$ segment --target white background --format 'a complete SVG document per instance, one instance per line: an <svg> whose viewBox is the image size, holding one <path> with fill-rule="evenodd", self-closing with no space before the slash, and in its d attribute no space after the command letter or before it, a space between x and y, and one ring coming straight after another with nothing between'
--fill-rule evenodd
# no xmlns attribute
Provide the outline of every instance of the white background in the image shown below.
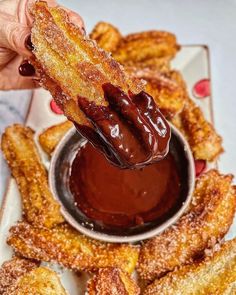
<svg viewBox="0 0 236 295"><path fill-rule="evenodd" d="M188 0L121 0L117 1L105 0L66 0L58 2L78 12L83 16L88 33L96 23L101 20L108 21L119 27L123 34L140 31L154 29L168 30L176 34L180 44L207 44L210 49L212 76L212 85L213 101L216 127L219 132L224 138L224 147L226 152L221 156L220 163L220 170L223 172L230 172L236 174L236 135L235 131L236 127L236 0L230 0L225 1L215 0L202 0L198 1ZM0 104L0 111L2 110L3 114L0 112L0 131L3 130L4 125L9 124L14 120L21 121L20 117L13 119L11 111L13 107L21 112L21 118L25 111L26 101L29 94L19 93L6 93L0 93L0 102L11 105L8 112L2 109L2 104ZM0 158L0 199L4 189L3 182L3 177L6 173Z"/></svg>

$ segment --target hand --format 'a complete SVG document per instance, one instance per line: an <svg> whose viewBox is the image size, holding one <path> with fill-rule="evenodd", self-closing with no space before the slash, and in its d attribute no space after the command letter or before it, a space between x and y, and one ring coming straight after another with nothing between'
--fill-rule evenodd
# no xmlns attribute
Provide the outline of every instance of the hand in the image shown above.
<svg viewBox="0 0 236 295"><path fill-rule="evenodd" d="M33 66L26 61L32 54L30 50L31 45L30 38L30 33L33 22L33 18L30 12L32 4L36 1L32 0L2 0L0 3L0 90L35 88L37 84L34 80L34 76L35 72ZM68 12L70 20L83 30L84 26L83 20L78 14L63 7ZM52 0L48 0L47 2L49 6L57 6L56 1ZM20 67L20 74L19 71L19 65Z"/></svg>

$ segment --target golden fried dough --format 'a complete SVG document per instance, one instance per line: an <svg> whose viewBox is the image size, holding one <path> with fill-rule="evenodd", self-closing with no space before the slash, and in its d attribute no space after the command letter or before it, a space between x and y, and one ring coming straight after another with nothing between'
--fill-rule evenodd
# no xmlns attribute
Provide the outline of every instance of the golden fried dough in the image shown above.
<svg viewBox="0 0 236 295"><path fill-rule="evenodd" d="M125 271L130 272L134 270L138 258L139 248L128 244L109 244L90 239L82 235L67 224L60 225L52 229L41 228L33 227L25 222L21 222L11 228L8 243L12 247L23 256L29 258L46 261L55 261L62 265L71 269L78 270L96 271L98 268L111 267L118 267Z"/></svg>
<svg viewBox="0 0 236 295"><path fill-rule="evenodd" d="M189 210L185 215L181 217L177 224L169 228L161 234L145 243L141 248L138 267L138 271L142 279L150 281L162 276L168 272L173 270L178 266L189 263L195 258L203 254L205 248L214 246L214 244L226 234L233 220L236 206L236 192L235 187L231 186L232 175L221 175L217 170L210 170L197 180L192 203Z"/></svg>
<svg viewBox="0 0 236 295"><path fill-rule="evenodd" d="M140 70L144 70L149 69L158 73L168 74L171 70L171 59L168 55L168 57L164 57L160 58L156 57L157 58L148 59L144 61L140 62L136 62L132 64L130 63L127 64L129 65L124 64L126 71L127 69L127 67L135 67Z"/></svg>
<svg viewBox="0 0 236 295"><path fill-rule="evenodd" d="M10 295L66 295L68 294L63 287L61 283L57 274L53 271L45 267L40 267L33 270L19 278L19 279L10 289L7 294Z"/></svg>
<svg viewBox="0 0 236 295"><path fill-rule="evenodd" d="M60 212L60 206L54 199L48 187L47 173L42 163L35 144L33 138L34 133L30 128L22 126L18 124L14 124L6 129L2 137L1 145L3 153L7 161L13 175L16 181L21 195L23 207L23 212L24 216L28 222L38 226L52 227L57 224L61 223L64 220Z"/></svg>
<svg viewBox="0 0 236 295"><path fill-rule="evenodd" d="M182 130L187 138L193 153L195 159L199 159L211 161L215 160L223 150L222 145L222 138L216 132L214 128L204 117L203 113L199 107L197 107L195 103L189 99L180 115L181 126Z"/></svg>
<svg viewBox="0 0 236 295"><path fill-rule="evenodd" d="M70 22L66 13L62 8L54 7L49 8L45 2L40 1L35 4L33 12L35 21L32 30L31 36L34 47L34 53L36 60L32 61L36 68L41 79L41 84L52 93L55 100L68 118L79 124L88 124L88 122L80 109L78 105L78 96L87 98L89 101L93 101L97 105L107 105L104 95L102 85L108 83L119 86L125 92L131 91L136 94L142 90L142 86L139 81L129 77L122 68L108 53L97 47L96 43L87 37L82 35L80 29Z"/></svg>
<svg viewBox="0 0 236 295"><path fill-rule="evenodd" d="M43 150L50 156L60 141L67 131L73 127L73 123L69 121L65 121L65 122L55 125L52 126L43 131L39 136L39 142Z"/></svg>
<svg viewBox="0 0 236 295"><path fill-rule="evenodd" d="M115 51L118 45L122 38L122 37L118 29L112 25L108 23L104 22L100 22L96 24L96 25L93 29L89 36L89 37L97 42L98 46L106 51L111 52Z"/></svg>
<svg viewBox="0 0 236 295"><path fill-rule="evenodd" d="M180 267L180 268L173 272L168 273L165 277L155 281L148 287L144 293L144 295L190 295L194 294L203 295L207 295L211 294L218 295L235 294L236 288L236 239L226 242L222 245L220 250L216 251L212 256L206 258L201 262L196 262L190 265Z"/></svg>
<svg viewBox="0 0 236 295"><path fill-rule="evenodd" d="M103 268L105 269L100 269L96 275L91 279L89 280L87 290L88 295L136 295L140 294L140 290L138 286L135 282L130 276L130 275L117 268Z"/></svg>
<svg viewBox="0 0 236 295"><path fill-rule="evenodd" d="M121 40L117 49L113 54L114 58L119 62L124 65L131 66L151 66L156 68L155 65L160 69L163 65L167 65L170 61L176 54L180 47L177 43L174 35L170 33L162 31L148 31L146 32L136 33L128 35Z"/></svg>
<svg viewBox="0 0 236 295"><path fill-rule="evenodd" d="M0 269L0 294L3 295L9 295L8 291L11 286L21 277L23 276L30 271L36 268L39 265L35 261L22 258L15 257L10 260L5 262L4 262Z"/></svg>

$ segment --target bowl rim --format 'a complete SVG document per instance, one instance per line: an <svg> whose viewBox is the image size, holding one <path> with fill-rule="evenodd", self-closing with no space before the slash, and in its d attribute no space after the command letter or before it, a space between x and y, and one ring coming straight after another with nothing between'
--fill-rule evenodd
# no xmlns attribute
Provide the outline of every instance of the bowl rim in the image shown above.
<svg viewBox="0 0 236 295"><path fill-rule="evenodd" d="M57 193L54 174L55 168L56 163L62 149L67 141L73 136L76 131L74 127L67 131L55 149L52 155L49 167L49 171L48 176L49 186L53 196L60 204L61 208L61 212L67 222L73 227L81 233L91 238L102 241L106 242L117 243L133 243L148 239L153 237L161 233L179 220L188 207L191 201L194 189L195 183L195 170L194 159L189 145L187 141L182 134L173 124L169 123L171 128L171 132L174 132L183 145L185 154L189 164L188 166L189 172L189 190L186 199L182 204L182 205L176 213L164 222L154 228L143 233L131 235L132 236L122 236L112 235L104 233L99 232L85 227L76 220L67 210L62 203Z"/></svg>

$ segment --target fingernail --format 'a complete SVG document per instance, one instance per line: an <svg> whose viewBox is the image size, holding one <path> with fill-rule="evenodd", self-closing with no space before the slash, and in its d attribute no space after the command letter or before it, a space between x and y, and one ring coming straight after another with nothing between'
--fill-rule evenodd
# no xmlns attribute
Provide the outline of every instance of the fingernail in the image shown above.
<svg viewBox="0 0 236 295"><path fill-rule="evenodd" d="M31 64L27 62L23 62L19 67L19 74L23 76L33 76L35 73L35 69Z"/></svg>
<svg viewBox="0 0 236 295"><path fill-rule="evenodd" d="M26 39L25 40L25 46L29 51L33 51L34 47L31 40L31 35L28 35Z"/></svg>

